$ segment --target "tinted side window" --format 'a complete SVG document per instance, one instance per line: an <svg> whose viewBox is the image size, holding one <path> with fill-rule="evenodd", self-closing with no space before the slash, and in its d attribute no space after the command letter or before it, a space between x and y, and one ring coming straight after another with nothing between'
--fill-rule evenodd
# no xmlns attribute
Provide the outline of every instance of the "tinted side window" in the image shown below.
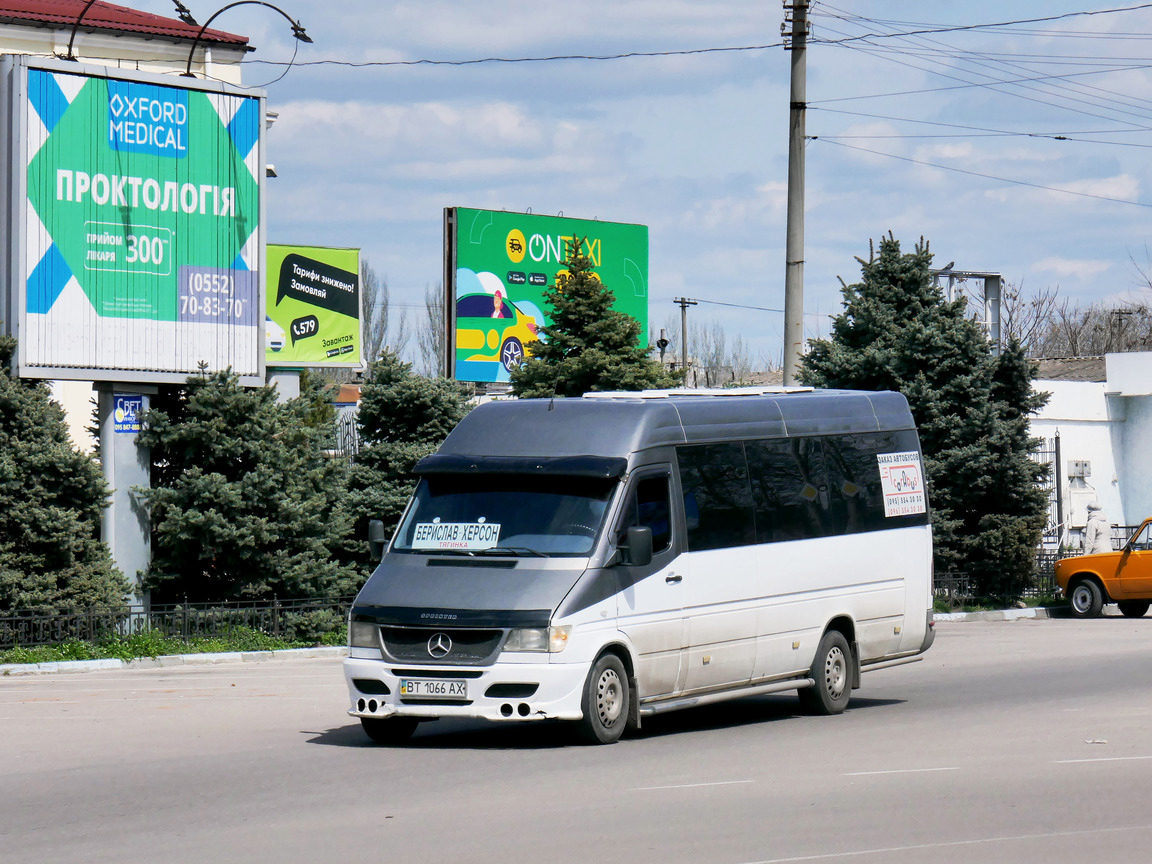
<svg viewBox="0 0 1152 864"><path fill-rule="evenodd" d="M751 491L743 443L687 446L677 448L681 482L683 488L689 550L694 551L749 545L755 542L755 533Z"/></svg>
<svg viewBox="0 0 1152 864"><path fill-rule="evenodd" d="M747 451L755 510L757 542L764 543L821 537L828 533L827 506L828 491L819 439L798 438L747 442Z"/></svg>
<svg viewBox="0 0 1152 864"><path fill-rule="evenodd" d="M627 528L635 526L651 528L653 536L653 552L658 553L664 551L671 546L672 533L671 528L671 512L668 477L664 476L641 479L631 492L617 534L617 544L625 543Z"/></svg>
<svg viewBox="0 0 1152 864"><path fill-rule="evenodd" d="M831 533L841 534L884 529L884 506L877 454L889 450L885 434L869 434L831 436L824 441L829 488L829 520Z"/></svg>
<svg viewBox="0 0 1152 864"><path fill-rule="evenodd" d="M915 432L903 431L755 441L746 444L756 516L757 541L762 543L829 536L928 524L928 514L886 517L878 459L878 454L919 451Z"/></svg>
<svg viewBox="0 0 1152 864"><path fill-rule="evenodd" d="M928 514L886 517L883 492L877 456L887 453L917 452L919 448L915 433L910 431L898 431L829 436L825 441L825 451L829 477L830 507L834 533L852 533L927 524Z"/></svg>

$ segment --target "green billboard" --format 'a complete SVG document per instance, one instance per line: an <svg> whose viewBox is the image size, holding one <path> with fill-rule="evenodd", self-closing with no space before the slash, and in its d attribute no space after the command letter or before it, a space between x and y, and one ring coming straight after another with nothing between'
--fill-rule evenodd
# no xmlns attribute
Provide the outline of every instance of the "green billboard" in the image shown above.
<svg viewBox="0 0 1152 864"><path fill-rule="evenodd" d="M265 357L267 366L362 366L360 311L359 249L268 244L266 256L266 288Z"/></svg>
<svg viewBox="0 0 1152 864"><path fill-rule="evenodd" d="M17 185L12 194L26 198L27 206L10 228L23 239L13 281L20 293L20 368L24 374L114 380L178 380L200 368L231 369L248 378L262 376L261 217L263 98L167 77L115 70L104 76L63 64L8 60L5 76L19 76L25 98L10 103Z"/></svg>
<svg viewBox="0 0 1152 864"><path fill-rule="evenodd" d="M500 211L448 208L445 212L449 361L451 373L457 380L481 383L508 382L510 370L531 354L531 346L541 327L551 323L543 293L556 282L572 243L580 239L583 253L592 260L594 274L616 297L614 308L639 320L644 334L648 328L648 226Z"/></svg>

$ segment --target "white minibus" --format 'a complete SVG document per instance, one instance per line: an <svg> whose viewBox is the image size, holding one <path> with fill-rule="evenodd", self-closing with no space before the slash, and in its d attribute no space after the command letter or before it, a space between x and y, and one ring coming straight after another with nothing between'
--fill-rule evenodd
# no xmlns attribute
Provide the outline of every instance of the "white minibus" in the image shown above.
<svg viewBox="0 0 1152 864"><path fill-rule="evenodd" d="M390 543L378 521L370 527L370 541L382 559L351 608L345 672L353 715L376 743L401 743L424 721L456 716L512 723L565 719L590 743L610 743L657 713L749 695L797 690L803 707L816 715L842 713L865 672L915 660L932 645L932 551L927 498L918 436L906 400L900 393L792 389L785 390L653 391L490 402L471 411L435 453L417 464L418 485Z"/></svg>

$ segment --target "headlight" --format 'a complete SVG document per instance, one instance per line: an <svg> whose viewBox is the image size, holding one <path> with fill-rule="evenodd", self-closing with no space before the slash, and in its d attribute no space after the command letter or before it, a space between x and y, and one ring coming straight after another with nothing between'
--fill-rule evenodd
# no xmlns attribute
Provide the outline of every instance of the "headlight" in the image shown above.
<svg viewBox="0 0 1152 864"><path fill-rule="evenodd" d="M567 646L571 625L540 628L517 628L510 631L502 650L513 652L536 652L559 653Z"/></svg>
<svg viewBox="0 0 1152 864"><path fill-rule="evenodd" d="M349 627L349 646L355 648L368 648L379 649L379 627L375 623L360 621L351 621Z"/></svg>

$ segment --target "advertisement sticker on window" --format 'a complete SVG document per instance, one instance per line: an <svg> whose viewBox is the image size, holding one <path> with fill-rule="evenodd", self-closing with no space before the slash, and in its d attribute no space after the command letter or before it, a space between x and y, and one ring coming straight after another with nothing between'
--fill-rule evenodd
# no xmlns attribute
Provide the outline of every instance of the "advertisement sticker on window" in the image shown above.
<svg viewBox="0 0 1152 864"><path fill-rule="evenodd" d="M926 499L924 490L923 473L919 454L913 451L900 453L878 454L877 458L879 466L884 501L885 517L891 517L926 513Z"/></svg>

